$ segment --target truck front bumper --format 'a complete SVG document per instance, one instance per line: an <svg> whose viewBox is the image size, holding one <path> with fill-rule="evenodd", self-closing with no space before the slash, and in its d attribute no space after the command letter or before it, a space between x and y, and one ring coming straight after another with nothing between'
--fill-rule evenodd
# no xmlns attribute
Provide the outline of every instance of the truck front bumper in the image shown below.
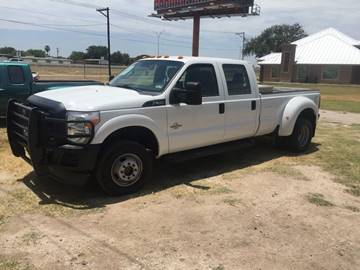
<svg viewBox="0 0 360 270"><path fill-rule="evenodd" d="M69 145L65 145L57 148L58 149L48 151L46 159L48 163L44 165L36 164L41 166L47 171L47 175L56 179L61 182L74 185L80 186L86 184L90 180L93 173L96 167L96 163L98 158L98 154L100 150L100 145L76 146Z"/></svg>
<svg viewBox="0 0 360 270"><path fill-rule="evenodd" d="M14 101L10 101L8 106L7 121L7 131L9 143L13 153L16 157L20 157L32 165L37 175L42 176L48 176L54 178L59 181L74 185L84 185L91 177L95 169L100 149L100 145L90 145L81 146L69 145L64 137L65 131L64 119L50 118L48 115L37 108Z"/></svg>

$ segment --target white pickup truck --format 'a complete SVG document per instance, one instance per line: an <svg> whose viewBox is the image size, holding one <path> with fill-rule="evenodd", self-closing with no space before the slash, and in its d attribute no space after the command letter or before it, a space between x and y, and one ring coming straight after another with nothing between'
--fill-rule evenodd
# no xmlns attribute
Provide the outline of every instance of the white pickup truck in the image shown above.
<svg viewBox="0 0 360 270"><path fill-rule="evenodd" d="M239 145L242 140L270 134L276 137L278 142L297 152L306 151L314 135L319 115L320 95L318 91L302 89L275 89L259 87L252 65L242 61L199 57L158 57L140 60L123 71L106 86L85 86L42 92L29 97L25 103L20 103L15 100L9 102L7 117L8 138L14 155L28 161L39 175L49 175L60 180L80 184L94 176L107 194L116 195L135 192L147 181L151 178L153 160L166 156L199 156L203 153L210 154Z"/></svg>

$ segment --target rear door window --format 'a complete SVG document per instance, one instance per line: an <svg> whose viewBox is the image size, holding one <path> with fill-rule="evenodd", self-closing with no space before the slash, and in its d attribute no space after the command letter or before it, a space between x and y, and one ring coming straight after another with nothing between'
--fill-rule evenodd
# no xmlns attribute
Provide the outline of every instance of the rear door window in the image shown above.
<svg viewBox="0 0 360 270"><path fill-rule="evenodd" d="M23 68L20 66L9 66L8 69L8 73L9 83L12 84L25 84L25 76Z"/></svg>
<svg viewBox="0 0 360 270"><path fill-rule="evenodd" d="M251 94L251 88L247 72L245 66L241 65L233 64L223 64L223 69L225 76L229 95L246 95Z"/></svg>

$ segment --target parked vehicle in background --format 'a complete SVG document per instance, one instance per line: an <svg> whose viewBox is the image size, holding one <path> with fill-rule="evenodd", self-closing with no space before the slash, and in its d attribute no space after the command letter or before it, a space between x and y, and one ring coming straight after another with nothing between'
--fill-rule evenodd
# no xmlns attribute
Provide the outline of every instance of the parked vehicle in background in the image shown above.
<svg viewBox="0 0 360 270"><path fill-rule="evenodd" d="M320 91L300 89L258 87L252 65L244 61L224 59L193 57L165 57L140 60L123 71L106 86L88 86L38 93L28 98L26 102L10 101L7 118L9 142L14 155L30 162L38 175L49 175L60 180L80 184L85 182L94 175L104 191L113 196L137 191L151 176L153 160L161 157L178 159L189 158L212 154L242 146L251 138L272 134L277 138L278 142L296 152L302 152L307 150L315 133L320 105Z"/></svg>
<svg viewBox="0 0 360 270"><path fill-rule="evenodd" d="M20 58L13 58L9 59L9 62L22 62L24 61Z"/></svg>
<svg viewBox="0 0 360 270"><path fill-rule="evenodd" d="M51 90L61 88L85 85L101 85L101 82L93 81L40 81L38 78L38 74L33 74L29 65L24 63L4 62L0 62L0 117L4 117L6 113L7 104L9 99L16 99L20 101L24 101L33 94L47 90Z"/></svg>

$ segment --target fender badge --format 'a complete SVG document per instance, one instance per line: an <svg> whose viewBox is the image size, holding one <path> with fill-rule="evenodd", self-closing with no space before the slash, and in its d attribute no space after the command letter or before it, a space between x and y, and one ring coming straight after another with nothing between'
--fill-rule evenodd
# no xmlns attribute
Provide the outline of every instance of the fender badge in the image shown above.
<svg viewBox="0 0 360 270"><path fill-rule="evenodd" d="M171 129L175 129L176 130L182 127L182 125L176 122L171 126L170 127Z"/></svg>

